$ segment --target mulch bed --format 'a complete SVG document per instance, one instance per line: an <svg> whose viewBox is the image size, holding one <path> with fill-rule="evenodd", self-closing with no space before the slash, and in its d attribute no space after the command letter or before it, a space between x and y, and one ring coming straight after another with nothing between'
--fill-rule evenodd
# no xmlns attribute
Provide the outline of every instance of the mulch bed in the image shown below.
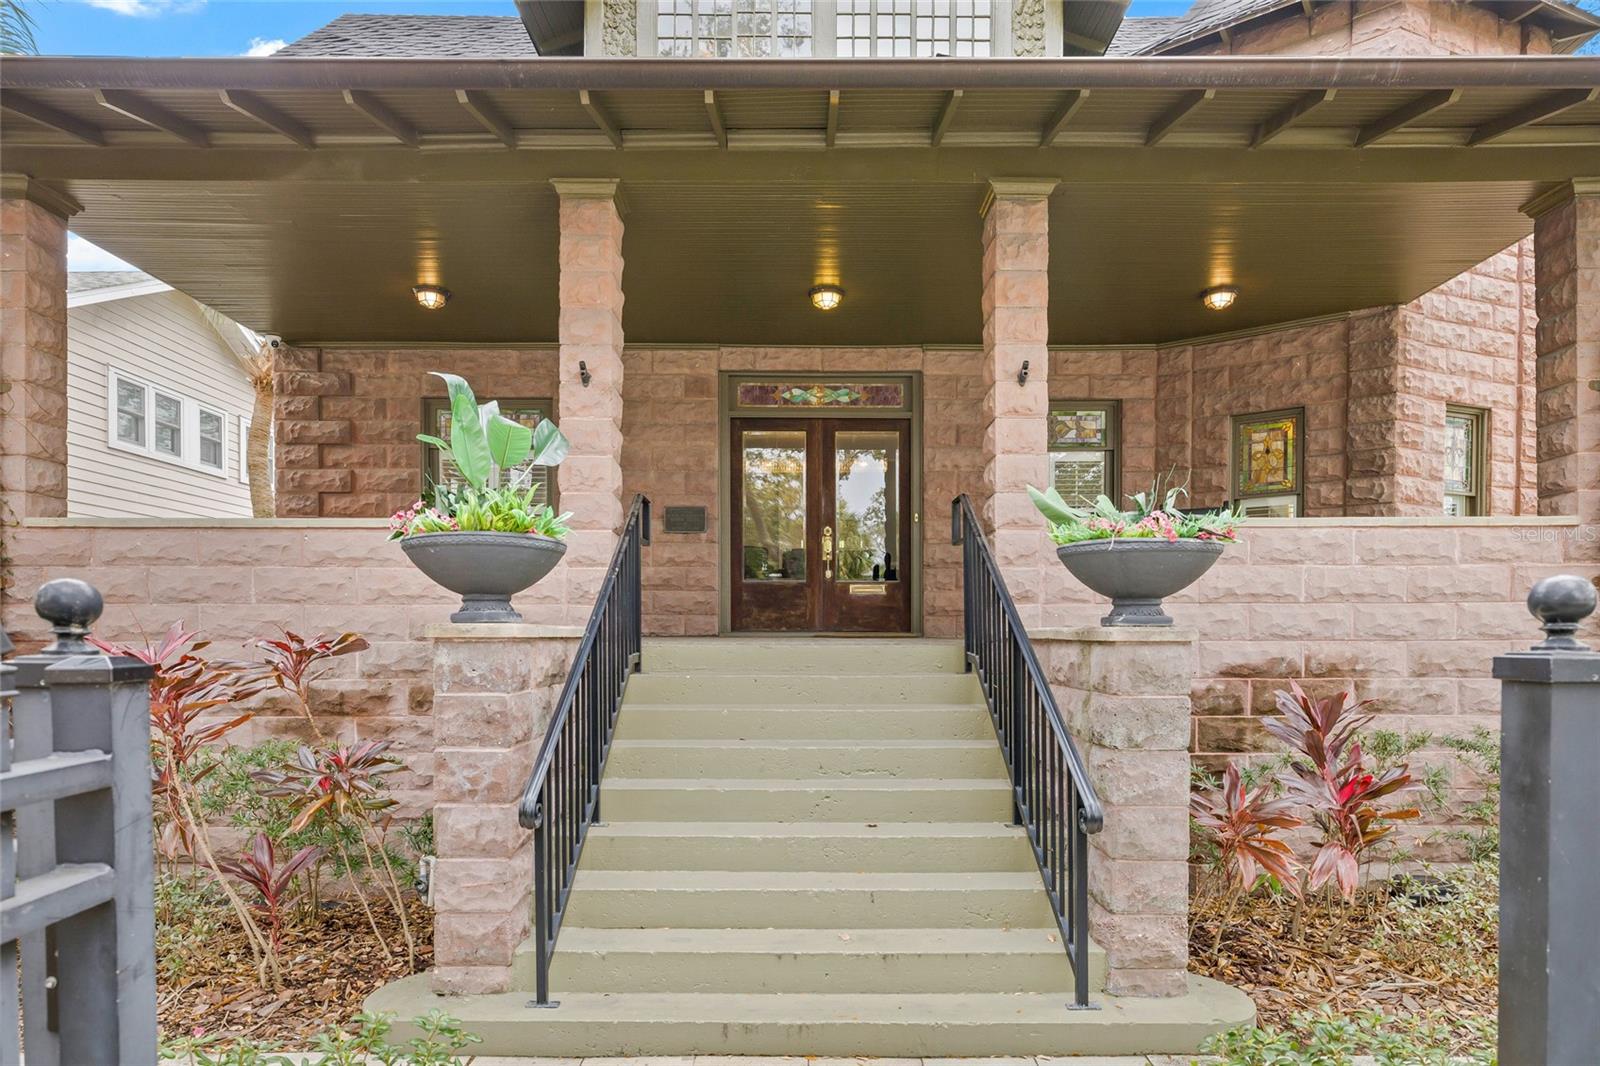
<svg viewBox="0 0 1600 1066"><path fill-rule="evenodd" d="M257 983L249 949L243 935L223 911L216 918L217 932L185 953L181 977L162 976L158 983L158 1012L162 1037L169 1039L204 1032L304 1048L318 1031L349 1022L361 1009L364 998L382 985L432 965L432 913L419 899L409 899L408 916L417 951L415 967L408 967L397 916L376 897L371 904L379 926L398 951L391 959L379 945L359 905L350 899L324 903L322 921L293 924L284 930L281 958L284 984L281 990L262 989Z"/></svg>
<svg viewBox="0 0 1600 1066"><path fill-rule="evenodd" d="M1225 921L1225 901L1214 895L1196 894L1190 903L1190 970L1240 988L1256 1003L1259 1027L1277 1029L1290 1014L1328 1008L1338 1015L1377 1010L1389 1015L1422 1015L1449 1026L1460 1042L1457 1052L1468 1050L1472 1035L1461 1020L1493 1019L1496 1012L1496 928L1479 910L1451 910L1451 905L1425 904L1417 908L1402 900L1391 900L1381 883L1364 891L1353 905L1330 908L1325 901L1311 906L1300 935L1292 931L1293 901L1258 895L1239 902L1227 920L1218 951L1213 949L1217 929Z"/></svg>

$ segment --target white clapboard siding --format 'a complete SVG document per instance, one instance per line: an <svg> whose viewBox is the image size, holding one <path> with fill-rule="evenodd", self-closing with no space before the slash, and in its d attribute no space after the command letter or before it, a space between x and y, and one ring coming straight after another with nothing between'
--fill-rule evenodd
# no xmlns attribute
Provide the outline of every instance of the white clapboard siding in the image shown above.
<svg viewBox="0 0 1600 1066"><path fill-rule="evenodd" d="M239 416L250 416L255 395L241 364L186 295L169 291L105 301L72 308L68 315L68 509L72 517L248 517L251 513L249 487L240 480ZM225 438L223 476L109 446L108 375L112 369L224 414Z"/></svg>

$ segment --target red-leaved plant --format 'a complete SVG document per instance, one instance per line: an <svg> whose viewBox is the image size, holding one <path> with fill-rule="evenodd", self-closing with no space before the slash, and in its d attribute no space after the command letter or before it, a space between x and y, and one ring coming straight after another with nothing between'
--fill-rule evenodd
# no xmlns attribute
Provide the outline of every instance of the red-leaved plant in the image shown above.
<svg viewBox="0 0 1600 1066"><path fill-rule="evenodd" d="M238 859L222 861L218 871L234 878L256 891L259 898L251 905L255 914L266 927L272 949L280 951L283 919L292 895L295 878L321 858L323 849L316 846L303 847L280 865L277 860L275 847L265 832L257 831L250 850L242 853Z"/></svg>
<svg viewBox="0 0 1600 1066"><path fill-rule="evenodd" d="M1217 849L1216 863L1228 888L1226 909L1214 932L1213 952L1219 950L1221 939L1239 899L1253 888L1264 873L1298 895L1297 862L1289 845L1276 834L1305 824L1291 812L1291 800L1271 797L1267 783L1248 791L1236 763L1228 763L1221 787L1191 794L1190 815Z"/></svg>
<svg viewBox="0 0 1600 1066"><path fill-rule="evenodd" d="M1291 767L1279 777L1290 802L1307 806L1320 833L1317 853L1307 872L1306 887L1314 892L1333 879L1343 899L1353 900L1359 883L1360 869L1370 849L1392 830L1391 822L1420 816L1417 807L1380 810L1374 801L1418 788L1405 763L1378 774L1369 769L1356 734L1371 721L1372 715L1359 713L1370 701L1356 702L1348 690L1323 700L1312 699L1292 680L1290 691L1275 693L1282 717L1265 722L1265 728L1292 749Z"/></svg>
<svg viewBox="0 0 1600 1066"><path fill-rule="evenodd" d="M350 747L341 743L318 749L300 745L294 759L276 769L259 772L256 777L271 795L288 797L298 809L288 832L298 832L320 817L336 824L354 824L369 869L375 869L380 861L386 877L380 885L399 922L406 943L408 959L415 962L415 946L406 913L402 890L390 859L385 839L390 819L376 817L397 802L383 793L380 778L401 768L401 764L383 755L392 742L367 740ZM355 893L379 944L390 950L363 893ZM333 836L347 870L354 868L342 837L336 831Z"/></svg>
<svg viewBox="0 0 1600 1066"><path fill-rule="evenodd" d="M252 711L216 719L213 715L264 690L268 686L259 668L251 664L209 659L199 654L210 645L176 621L158 643L147 642L144 646L114 644L91 637L89 642L108 654L134 657L155 669L149 686L151 726L152 790L159 821L157 847L169 861L184 853L217 875L223 892L246 934L262 984L279 980L278 970L270 942L252 916L251 910L225 880L191 789L217 765L198 766L195 757L202 748L214 744L252 717Z"/></svg>
<svg viewBox="0 0 1600 1066"><path fill-rule="evenodd" d="M332 658L368 649L370 643L358 634L347 632L336 636L318 635L309 639L284 628L280 639L259 639L255 645L263 652L274 685L292 694L318 741L325 739L317 725L310 709L310 684L318 675L313 673L314 668Z"/></svg>

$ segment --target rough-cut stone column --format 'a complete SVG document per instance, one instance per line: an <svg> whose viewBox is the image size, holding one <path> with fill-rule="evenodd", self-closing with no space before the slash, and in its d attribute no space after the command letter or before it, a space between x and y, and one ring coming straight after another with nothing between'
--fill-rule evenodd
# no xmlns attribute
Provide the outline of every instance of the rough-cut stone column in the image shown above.
<svg viewBox="0 0 1600 1066"><path fill-rule="evenodd" d="M1042 520L1027 494L1027 484L1048 485L1047 420L1049 403L1048 300L1048 208L1055 181L992 180L984 204L982 277L984 414L983 481L977 503L1024 625L1039 623L1041 568L1051 564ZM1025 385L1017 382L1025 361L1028 375Z"/></svg>
<svg viewBox="0 0 1600 1066"><path fill-rule="evenodd" d="M67 219L82 208L69 197L20 175L0 175L0 382L0 511L0 522L32 517L61 517L67 514L67 266L66 261Z"/></svg>
<svg viewBox="0 0 1600 1066"><path fill-rule="evenodd" d="M1576 179L1567 189L1528 206L1535 219L1535 256L1537 331L1538 504L1540 513L1576 515L1584 522L1580 535L1570 540L1569 560L1600 564L1600 178Z"/></svg>
<svg viewBox="0 0 1600 1066"><path fill-rule="evenodd" d="M532 833L518 826L516 808L581 633L577 630L523 624L433 625L427 635L433 640L434 803L437 856L433 885L435 913L433 988L440 993L461 994L504 991L512 987L514 955L531 931Z"/></svg>
<svg viewBox="0 0 1600 1066"><path fill-rule="evenodd" d="M622 523L623 301L623 225L616 179L556 179L552 181L560 197L560 278L558 423L571 442L571 453L557 473L560 509L573 512L566 560L568 621L579 622L588 618ZM585 369L590 379L586 386L582 380Z"/></svg>
<svg viewBox="0 0 1600 1066"><path fill-rule="evenodd" d="M1190 693L1195 667L1195 631L1183 628L1147 629L1099 627L1037 631L1031 636L1071 734L1081 747L1087 770L1105 808L1104 831L1089 837L1089 934L1107 954L1109 994L1136 996L1174 996L1186 992Z"/></svg>

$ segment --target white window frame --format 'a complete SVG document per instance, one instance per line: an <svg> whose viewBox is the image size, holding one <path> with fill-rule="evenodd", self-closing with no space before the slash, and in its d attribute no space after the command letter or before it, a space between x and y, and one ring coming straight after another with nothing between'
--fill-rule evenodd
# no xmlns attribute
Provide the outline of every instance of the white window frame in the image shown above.
<svg viewBox="0 0 1600 1066"><path fill-rule="evenodd" d="M208 405L196 402L195 407L195 457L197 466L204 470L226 476L227 469L228 431L229 418L225 413ZM200 431L201 419L206 413L216 417L220 433L218 462L215 466L205 463L201 456L203 439Z"/></svg>
<svg viewBox="0 0 1600 1066"><path fill-rule="evenodd" d="M154 384L148 379L111 367L107 375L107 443L109 448L224 479L229 476L227 460L229 415L223 409L194 399L177 390ZM117 434L118 383L126 383L144 390L145 440L142 446L121 440ZM180 406L180 454L174 455L156 447L155 397L157 393L178 401ZM222 464L215 467L199 462L199 435L200 413L202 409L221 418Z"/></svg>
<svg viewBox="0 0 1600 1066"><path fill-rule="evenodd" d="M991 58L1009 55L1011 48L1002 46L1002 39L1009 45L1009 4L1001 0L990 0L985 9L979 7L976 0L898 0L907 10L895 12L896 0L868 0L868 13L839 11L836 0L836 19L829 28L833 36L835 53L840 54L840 40L864 41L868 49L867 56L855 55L849 58L889 57L879 55L878 45L883 24L880 20L908 19L908 51L897 58L955 57L960 58ZM958 30L958 21L969 21L976 17L989 20L989 36L979 51L980 39L963 43ZM838 21L840 17L867 18L868 35L863 39L853 32L845 35L838 34ZM924 22L935 19L946 22L944 38L925 37L918 32ZM961 14L968 2L973 3L973 11L984 10L983 15ZM962 43L970 44L974 50L970 55L960 55ZM890 40L901 39L897 32ZM925 44L928 52L918 51Z"/></svg>
<svg viewBox="0 0 1600 1066"><path fill-rule="evenodd" d="M692 0L692 14L687 16L692 20L690 55L686 57L662 56L660 50L659 19L662 15L662 3L657 0L644 0L639 7L637 16L638 34L636 54L651 58L675 58L708 59L721 57L698 55L696 47L699 41L699 20L702 15L702 6L711 0ZM825 4L831 25L833 0L810 0L813 9L809 12L812 22L809 54L803 58L826 57L819 47L823 37L820 19L822 13L819 9ZM738 33L739 0L733 0L733 21L732 54L727 58L757 58L738 56L738 40L752 35ZM777 5L773 3L773 30L765 36L772 44L773 50L770 57L778 58Z"/></svg>

